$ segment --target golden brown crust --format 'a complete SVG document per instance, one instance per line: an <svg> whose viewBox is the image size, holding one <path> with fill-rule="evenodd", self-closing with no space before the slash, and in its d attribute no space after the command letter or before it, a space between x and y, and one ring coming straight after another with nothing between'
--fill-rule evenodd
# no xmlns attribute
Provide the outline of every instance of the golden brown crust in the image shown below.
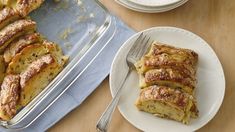
<svg viewBox="0 0 235 132"><path fill-rule="evenodd" d="M16 106L19 98L19 92L20 84L19 86L20 78L18 75L7 75L4 79L3 83L1 87L0 100L0 118L2 118L4 120L8 120L14 116L16 114L17 110Z"/></svg>
<svg viewBox="0 0 235 132"><path fill-rule="evenodd" d="M19 13L16 12L12 9L8 7L5 7L4 9L0 11L0 30L6 26L10 23L20 18L20 17Z"/></svg>
<svg viewBox="0 0 235 132"><path fill-rule="evenodd" d="M135 65L140 78L140 85L142 89L138 100L137 101L136 106L141 110L154 114L161 117L168 118L175 120L180 121L186 124L189 122L190 117L197 118L199 112L197 108L196 101L194 97L194 91L196 84L196 72L198 60L198 54L191 50L187 49L178 48L160 43L154 42L151 47L148 53L139 60Z"/></svg>
<svg viewBox="0 0 235 132"><path fill-rule="evenodd" d="M36 74L29 79L25 84L25 86L21 89L20 100L20 104L23 106L27 105L30 101L42 91L50 82L63 68L68 58L64 56L60 48L56 44L49 42L44 42L43 45L45 45L49 51L49 53L53 59L53 63L51 63L45 66L45 68L43 68Z"/></svg>
<svg viewBox="0 0 235 132"><path fill-rule="evenodd" d="M5 76L5 72L6 68L4 61L3 56L0 55L0 85L1 85L3 80Z"/></svg>
<svg viewBox="0 0 235 132"><path fill-rule="evenodd" d="M16 21L13 23L7 26L0 31L0 52L2 52L8 45L10 43L16 38L24 34L28 33L32 32L31 33L35 31L36 29L36 23L34 21L26 19L22 19L24 20L20 20Z"/></svg>
<svg viewBox="0 0 235 132"><path fill-rule="evenodd" d="M30 12L38 8L44 1L45 0L17 0L16 6L16 10L23 16L27 16Z"/></svg>
<svg viewBox="0 0 235 132"><path fill-rule="evenodd" d="M137 100L136 105L139 110L148 112L164 118L167 118L179 121L184 123L187 124L189 123L189 119L191 115L191 111L190 110L193 104L192 105L193 96L190 95L177 89L173 89L169 87L153 85L142 90L141 91L138 99Z"/></svg>
<svg viewBox="0 0 235 132"><path fill-rule="evenodd" d="M196 73L196 68L198 60L198 55L194 51L186 49L172 47L167 45L161 44L155 42L155 43L152 44L151 48L147 54L141 58L142 59L135 64L135 65L138 72L142 74L151 69L158 68L163 68L161 67L170 68L181 69L181 71L189 75L190 75L194 76Z"/></svg>
<svg viewBox="0 0 235 132"><path fill-rule="evenodd" d="M157 68L163 68L161 67L168 68L179 69L183 72L188 75L194 76L196 74L196 70L190 65L180 62L177 60L172 59L172 58L165 54L160 54L162 55L159 55L152 57L145 56L141 58L142 59L135 64L135 65L138 72L142 74L149 70Z"/></svg>
<svg viewBox="0 0 235 132"><path fill-rule="evenodd" d="M24 87L24 88L21 89L19 104L22 106L25 106L35 97L50 83L63 68L63 66L57 64L55 60L52 64L48 65L44 68L37 74L31 77L30 80L28 80Z"/></svg>
<svg viewBox="0 0 235 132"><path fill-rule="evenodd" d="M178 48L172 46L166 45L158 42L154 42L156 43L153 43L151 48L148 54L146 55L149 56L156 56L162 54L166 54L170 56L176 60L180 60L180 62L190 65L192 65L194 68L197 64L198 60L198 55L197 53L193 51L188 49Z"/></svg>
<svg viewBox="0 0 235 132"><path fill-rule="evenodd" d="M177 89L173 89L168 87L162 86L153 85L153 86L148 87L142 90L141 91L140 96L139 96L141 101L152 100L161 101L159 102L166 103L172 105L176 108L183 110L186 109L187 105L189 101L189 100L193 99L193 97L186 93L182 92L181 91Z"/></svg>
<svg viewBox="0 0 235 132"><path fill-rule="evenodd" d="M30 45L26 47L17 54L16 54L12 60L9 64L7 68L7 74L19 74L24 71L25 71L28 66L35 60L48 53L50 53L49 52L44 45L38 43L36 44Z"/></svg>
<svg viewBox="0 0 235 132"><path fill-rule="evenodd" d="M37 42L40 42L40 34L38 33L35 33L31 34L24 36L13 42L5 49L4 54L4 59L6 63L9 63L14 56L18 53L24 48L29 45L33 44Z"/></svg>
<svg viewBox="0 0 235 132"><path fill-rule="evenodd" d="M44 68L48 65L52 63L53 63L54 59L53 58L50 54L43 56L40 58L36 60L29 65L25 71L20 74L21 79L20 82L21 88L24 88L27 82L27 81L31 80L29 79L31 78L37 74Z"/></svg>
<svg viewBox="0 0 235 132"><path fill-rule="evenodd" d="M45 0L1 0L0 3L0 10L3 7L8 7L12 8L22 16L24 17L26 16L32 11L39 7L44 1Z"/></svg>
<svg viewBox="0 0 235 132"><path fill-rule="evenodd" d="M162 84L163 80L165 83L164 82L165 86L167 84L171 86L173 86L169 84L172 83L174 86L177 83L183 86L183 88L180 88L191 94L193 93L196 84L196 80L195 78L191 78L187 75L177 70L172 69L168 68L158 68L160 69L155 69L147 71L144 76L144 80L146 84L144 85L148 86L156 84ZM187 91L184 87L186 86L188 88ZM159 83L160 82L162 83Z"/></svg>

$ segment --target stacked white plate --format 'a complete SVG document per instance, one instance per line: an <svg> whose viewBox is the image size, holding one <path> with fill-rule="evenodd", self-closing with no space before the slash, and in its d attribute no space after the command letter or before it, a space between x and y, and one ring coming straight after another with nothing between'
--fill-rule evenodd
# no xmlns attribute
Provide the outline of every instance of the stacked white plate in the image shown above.
<svg viewBox="0 0 235 132"><path fill-rule="evenodd" d="M114 0L118 3L124 6L129 9L141 12L152 13L156 13L168 11L176 8L182 5L188 1L189 0Z"/></svg>

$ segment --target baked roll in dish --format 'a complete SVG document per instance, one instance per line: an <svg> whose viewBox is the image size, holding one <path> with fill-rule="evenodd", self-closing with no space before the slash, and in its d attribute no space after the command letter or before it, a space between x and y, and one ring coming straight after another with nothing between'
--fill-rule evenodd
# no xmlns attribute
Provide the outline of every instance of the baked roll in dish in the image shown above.
<svg viewBox="0 0 235 132"><path fill-rule="evenodd" d="M42 4L43 0L0 0L0 84L1 88L0 93L0 120L9 121L16 115L18 111L32 101L38 94L44 90L47 86L63 69L65 65L68 60L68 57L64 55L61 49L58 45L43 38L41 34L37 33L36 28L36 23L27 16L30 12L37 8Z"/></svg>
<svg viewBox="0 0 235 132"><path fill-rule="evenodd" d="M8 25L8 24L13 22L21 18L18 12L16 12L11 8L8 7L4 8L4 9L0 11L0 29L1 29Z"/></svg>
<svg viewBox="0 0 235 132"><path fill-rule="evenodd" d="M44 1L45 0L0 0L0 9L6 7L8 7L14 9L14 11L19 13L22 16L26 16L32 11L38 8Z"/></svg>
<svg viewBox="0 0 235 132"><path fill-rule="evenodd" d="M4 80L1 86L0 101L0 115L1 119L5 120L9 120L10 119L16 114L17 110L17 104L19 99L20 83L20 77L17 75L7 75L4 79Z"/></svg>
<svg viewBox="0 0 235 132"><path fill-rule="evenodd" d="M182 123L187 124L189 123L190 117L194 118L198 118L199 112L197 106L197 102L194 96L197 81L196 79L196 75L198 59L198 54L192 50L179 48L156 42L154 42L149 49L148 53L141 58L135 65L137 71L139 75L139 83L141 90L141 92L137 101L136 105L138 109L143 111L157 115L164 118L167 118L182 122Z"/></svg>
<svg viewBox="0 0 235 132"><path fill-rule="evenodd" d="M17 2L13 5L12 6L14 9L15 7L15 10L19 12L22 16L26 16L31 12L39 7L40 7L40 5L45 1L43 0L14 0Z"/></svg>
<svg viewBox="0 0 235 132"><path fill-rule="evenodd" d="M55 78L64 67L68 59L68 57L64 56L61 50L56 44L49 42L44 42L43 46L44 45L48 45L48 53L39 57L27 66L27 68L20 73L21 80L20 81L21 90L19 103L21 106L25 106L36 96Z"/></svg>
<svg viewBox="0 0 235 132"><path fill-rule="evenodd" d="M0 53L3 52L6 47L15 39L16 39L21 36L28 33L33 33L36 29L36 22L35 22L31 20L25 19L21 19L23 20L19 20L12 23L8 25L0 31Z"/></svg>
<svg viewBox="0 0 235 132"><path fill-rule="evenodd" d="M48 49L43 45L39 43L37 43L33 45L30 45L26 47L20 52L14 56L12 60L9 64L6 71L8 75L9 74L19 74L26 70L27 67L35 60L44 55L49 53Z"/></svg>
<svg viewBox="0 0 235 132"><path fill-rule="evenodd" d="M5 49L4 54L4 59L6 63L9 63L15 55L21 51L23 49L28 46L36 43L41 41L41 37L39 33L31 33L33 34L26 35L13 42Z"/></svg>

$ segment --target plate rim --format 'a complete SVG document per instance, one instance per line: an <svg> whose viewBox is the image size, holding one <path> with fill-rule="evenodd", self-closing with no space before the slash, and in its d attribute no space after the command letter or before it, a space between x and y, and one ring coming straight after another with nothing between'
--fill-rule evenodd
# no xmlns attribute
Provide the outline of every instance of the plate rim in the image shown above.
<svg viewBox="0 0 235 132"><path fill-rule="evenodd" d="M190 0L183 0L179 2L174 4L167 7L162 7L165 9L148 9L148 7L142 6L141 8L141 6L142 5L137 5L134 3L128 3L129 1L125 1L128 2L126 3L122 2L126 0L115 0L115 2L124 7L131 10L139 12L148 13L160 13L172 10L179 7L183 5ZM144 9L140 9L143 8L146 8ZM136 6L140 6L140 7L139 7ZM153 8L152 6L151 8Z"/></svg>
<svg viewBox="0 0 235 132"><path fill-rule="evenodd" d="M114 58L111 66L109 79L110 81L109 88L111 93L112 99L114 96L114 92L112 88L113 83L112 82L113 70L115 61L117 58L119 54L123 49L127 43L137 36L142 33L151 31L152 30L164 30L169 29L178 31L186 33L192 36L208 46L213 53L216 57L218 61L222 75L221 80L222 78L223 88L223 93L220 95L222 95L219 99L217 107L216 105L216 110L212 113L210 118L209 118L203 123L198 127L191 131L195 131L201 128L210 122L216 115L220 109L222 105L224 99L226 87L226 83L224 71L223 66L219 58L214 50L203 38L196 34L188 30L181 28L169 26L159 26L157 27L152 27L138 32L134 34L128 39L125 41L116 54ZM118 105L118 109L122 116L130 123L135 127L139 129L144 131L143 129L138 126L137 126L131 121L125 115Z"/></svg>
<svg viewBox="0 0 235 132"><path fill-rule="evenodd" d="M149 7L159 7L172 5L181 1L183 0L175 0L174 2L162 4L149 4L145 3L144 5L144 3L140 3L133 0L126 0L128 1L138 5Z"/></svg>

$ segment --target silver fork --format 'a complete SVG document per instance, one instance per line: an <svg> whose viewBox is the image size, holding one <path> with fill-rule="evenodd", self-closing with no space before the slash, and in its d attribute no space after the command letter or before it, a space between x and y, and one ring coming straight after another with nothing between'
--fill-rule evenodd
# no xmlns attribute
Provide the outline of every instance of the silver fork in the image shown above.
<svg viewBox="0 0 235 132"><path fill-rule="evenodd" d="M146 52L148 48L151 43L150 42L150 37L144 36L142 32L135 42L129 51L126 58L126 63L128 66L128 72L127 72L124 80L121 85L117 90L114 97L102 115L96 125L97 131L102 132L107 132L107 129L112 117L112 115L117 105L120 98L121 92L120 92L127 79L131 72L135 67L134 65Z"/></svg>

